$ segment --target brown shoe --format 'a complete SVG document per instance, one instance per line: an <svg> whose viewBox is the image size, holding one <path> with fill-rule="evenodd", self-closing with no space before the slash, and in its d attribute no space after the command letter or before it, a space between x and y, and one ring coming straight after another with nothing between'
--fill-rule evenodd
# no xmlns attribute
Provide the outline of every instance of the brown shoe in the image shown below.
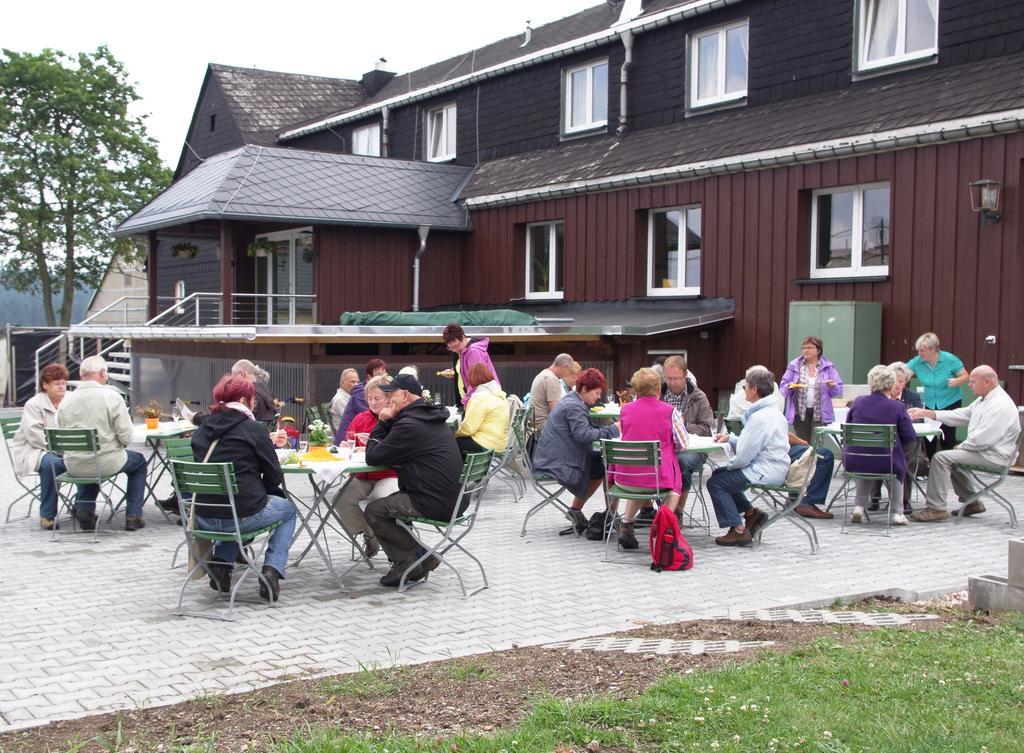
<svg viewBox="0 0 1024 753"><path fill-rule="evenodd" d="M800 504L795 508L795 512L801 517L817 519L833 519L834 515L830 512L824 511L814 505L808 504Z"/></svg>
<svg viewBox="0 0 1024 753"><path fill-rule="evenodd" d="M145 522L143 516L126 516L125 531L138 531L145 527Z"/></svg>
<svg viewBox="0 0 1024 753"><path fill-rule="evenodd" d="M911 519L917 522L936 522L948 520L950 517L949 513L944 510L940 510L928 507L911 514Z"/></svg>
<svg viewBox="0 0 1024 753"><path fill-rule="evenodd" d="M966 517L976 515L985 512L986 510L985 506L979 501L973 501L963 507L962 517ZM954 515L958 515L962 514L958 511L950 514Z"/></svg>
<svg viewBox="0 0 1024 753"><path fill-rule="evenodd" d="M729 531L726 535L715 538L715 544L723 546L749 546L752 542L752 537L749 529L739 534L733 527Z"/></svg>
<svg viewBox="0 0 1024 753"><path fill-rule="evenodd" d="M764 512L756 508L752 508L745 515L745 524L746 532L752 537L755 532L768 520L769 516Z"/></svg>

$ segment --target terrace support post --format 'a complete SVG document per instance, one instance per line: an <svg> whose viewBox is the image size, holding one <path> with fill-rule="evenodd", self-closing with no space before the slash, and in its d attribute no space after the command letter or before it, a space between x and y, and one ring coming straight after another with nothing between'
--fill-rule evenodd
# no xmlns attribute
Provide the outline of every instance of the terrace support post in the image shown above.
<svg viewBox="0 0 1024 753"><path fill-rule="evenodd" d="M232 324L232 299L234 290L235 260L234 227L228 222L220 220L220 245L221 253L220 278L222 293L222 312L221 324Z"/></svg>
<svg viewBox="0 0 1024 753"><path fill-rule="evenodd" d="M146 264L147 274L147 320L151 320L160 312L158 302L158 253L159 243L156 231L150 231L147 235L147 260Z"/></svg>

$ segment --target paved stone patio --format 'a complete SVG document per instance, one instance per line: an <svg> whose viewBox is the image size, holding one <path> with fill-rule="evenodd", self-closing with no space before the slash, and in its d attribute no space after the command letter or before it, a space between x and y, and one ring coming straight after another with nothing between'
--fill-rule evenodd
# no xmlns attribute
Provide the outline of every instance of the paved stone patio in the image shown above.
<svg viewBox="0 0 1024 753"><path fill-rule="evenodd" d="M0 603L4 604L0 648L0 730L92 713L178 702L200 694L243 690L284 680L344 672L369 664L411 663L512 647L574 640L652 622L738 615L742 611L821 606L840 598L888 591L912 598L965 589L968 574L1005 573L1007 540L1012 535L1005 513L996 510L961 523L917 524L882 537L880 522L843 536L839 519L817 523L821 552L811 556L805 535L785 522L768 530L759 550L718 548L701 531L689 533L697 564L689 573L652 573L643 547L633 564L605 564L600 543L556 535L565 522L549 508L533 517L527 538L518 536L523 517L535 494L516 505L504 484L494 482L487 494L479 523L466 542L485 563L491 587L464 601L453 575L441 567L427 583L402 594L376 586L385 562L374 573L361 566L347 576L348 592L339 592L318 558L289 569L278 607L242 604L233 623L173 616L183 571L169 566L182 532L148 505L145 530L102 535L98 544L81 535L54 542L38 528L37 516L0 527ZM0 501L5 509L16 488L5 463L0 461ZM187 604L194 608L214 603L216 594L198 581ZM1024 499L1024 478L1009 480L1010 499ZM480 584L473 564L463 557L468 588ZM334 561L344 563L350 553L335 539ZM256 583L246 584L255 597Z"/></svg>

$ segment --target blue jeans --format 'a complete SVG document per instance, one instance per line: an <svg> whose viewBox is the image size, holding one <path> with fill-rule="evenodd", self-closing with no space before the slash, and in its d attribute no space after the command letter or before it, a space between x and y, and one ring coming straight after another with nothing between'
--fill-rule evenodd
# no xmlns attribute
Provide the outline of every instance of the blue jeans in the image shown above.
<svg viewBox="0 0 1024 753"><path fill-rule="evenodd" d="M296 526L296 510L292 502L286 499L274 496L268 496L267 503L262 510L250 516L239 519L239 529L242 534L261 529L279 521L284 523L271 532L263 565L273 567L283 579L288 556L288 551ZM229 533L234 531L234 519L210 518L196 516L196 527L202 530ZM240 552L236 541L216 542L213 554L216 559L233 564Z"/></svg>
<svg viewBox="0 0 1024 753"><path fill-rule="evenodd" d="M742 492L748 487L749 482L741 469L729 469L720 467L715 469L707 483L707 489L712 501L719 526L723 528L744 525L743 513L753 507Z"/></svg>
<svg viewBox="0 0 1024 753"><path fill-rule="evenodd" d="M828 448L819 448L815 470L803 501L801 504L818 505L825 504L834 468L834 455ZM802 445L790 446L789 452L790 460L794 461L801 457L808 448Z"/></svg>
<svg viewBox="0 0 1024 753"><path fill-rule="evenodd" d="M140 453L128 450L126 464L117 472L126 474L127 478L125 498L126 506L126 515L131 516L141 516L143 507L147 473L147 465L145 457ZM95 484L80 484L76 496L75 509L90 512L95 512L95 503L99 493L99 486Z"/></svg>
<svg viewBox="0 0 1024 753"><path fill-rule="evenodd" d="M54 519L57 514L57 486L54 482L54 476L64 473L66 469L63 459L54 453L47 452L42 456L39 467L40 489L40 517Z"/></svg>
<svg viewBox="0 0 1024 753"><path fill-rule="evenodd" d="M682 490L689 491L692 487L692 477L693 473L701 468L706 459L705 455L701 453L688 451L684 451L677 454L677 460L682 476Z"/></svg>

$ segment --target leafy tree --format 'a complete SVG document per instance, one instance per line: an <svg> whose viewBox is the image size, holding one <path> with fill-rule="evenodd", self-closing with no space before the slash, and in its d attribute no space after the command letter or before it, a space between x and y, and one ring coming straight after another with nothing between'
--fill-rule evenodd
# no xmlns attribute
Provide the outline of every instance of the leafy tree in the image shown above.
<svg viewBox="0 0 1024 753"><path fill-rule="evenodd" d="M70 323L75 290L96 288L115 253L134 261L143 251L128 239L114 239L112 233L118 222L145 203L170 182L171 172L161 164L154 140L147 135L143 118L128 115L129 104L140 99L122 64L103 45L92 53L79 53L76 58L48 48L39 54L19 53L4 49L0 62L0 281L16 289L40 293L49 325ZM54 309L54 295L62 301L57 313Z"/></svg>

